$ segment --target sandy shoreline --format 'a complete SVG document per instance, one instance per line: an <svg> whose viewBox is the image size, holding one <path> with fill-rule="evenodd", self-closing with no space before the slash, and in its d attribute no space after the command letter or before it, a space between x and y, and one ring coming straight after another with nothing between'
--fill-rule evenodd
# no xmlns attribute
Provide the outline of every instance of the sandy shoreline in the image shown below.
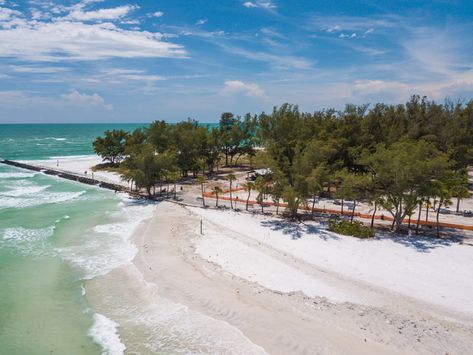
<svg viewBox="0 0 473 355"><path fill-rule="evenodd" d="M165 202L158 205L153 218L140 226L135 232L132 240L139 250L132 264L112 271L87 283L87 297L96 310L120 324L119 333L129 353L171 353L183 350L207 353L259 354L266 352L272 354L349 354L434 353L465 354L473 347L473 335L471 317L468 313L463 314L389 291L383 287L376 287L319 267L289 252L283 253L243 234L239 235L215 221L214 216ZM255 273L254 280L232 269L232 258L219 246L224 256L212 254L211 245L215 244L218 235L236 255L240 251L231 243L240 243L256 254L247 254L246 263L255 270L264 269L264 265L281 265L274 272L273 284L261 285L264 274ZM291 287L299 287L297 283L289 283L288 279L299 280L302 272L305 282L314 285L312 291L290 291ZM321 284L330 287L330 292L322 291L321 295L333 297L335 289L342 298L338 302L316 294ZM199 235L200 219L205 223L204 236ZM266 259L262 264L253 258ZM283 271L290 275L278 275ZM249 221L250 215L242 217ZM216 211L212 213L233 213Z"/></svg>

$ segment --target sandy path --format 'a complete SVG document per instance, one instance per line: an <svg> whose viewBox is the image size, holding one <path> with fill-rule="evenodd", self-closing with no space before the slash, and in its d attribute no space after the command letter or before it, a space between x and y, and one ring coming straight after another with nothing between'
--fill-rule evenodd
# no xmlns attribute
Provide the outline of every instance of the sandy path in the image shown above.
<svg viewBox="0 0 473 355"><path fill-rule="evenodd" d="M87 296L96 309L120 324L120 334L130 353L153 353L158 349L173 353L174 343L167 348L161 342L157 349L152 347L159 340L170 335L163 329L178 328L172 336L188 349L194 346L205 353L260 353L262 348L272 354L418 354L445 353L466 355L473 346L473 334L470 327L440 319L391 293L366 287L354 281L315 269L304 262L248 240L241 240L249 247L293 269L302 271L311 277L339 291L364 300L365 305L350 303L331 303L321 297L309 297L299 292L282 293L268 290L257 283L245 280L225 271L215 263L204 260L196 253L194 239L199 238L198 227L201 217L182 207L169 203L160 203L153 218L135 233L134 242L140 250L133 264L91 281L87 286ZM219 334L218 339L224 339L225 347L219 348L216 343L201 345L211 338L211 334ZM169 309L185 309L178 319ZM219 226L221 234L232 238L232 232Z"/></svg>

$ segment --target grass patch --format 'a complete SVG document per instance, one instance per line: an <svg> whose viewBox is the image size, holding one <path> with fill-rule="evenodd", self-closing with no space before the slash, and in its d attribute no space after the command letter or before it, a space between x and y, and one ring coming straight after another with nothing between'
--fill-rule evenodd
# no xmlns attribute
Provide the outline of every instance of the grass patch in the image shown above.
<svg viewBox="0 0 473 355"><path fill-rule="evenodd" d="M369 228L365 226L359 221L355 221L351 222L347 220L329 220L329 230L336 233L342 234L364 239L365 238L369 238L374 237L374 231Z"/></svg>
<svg viewBox="0 0 473 355"><path fill-rule="evenodd" d="M95 172L98 171L104 171L120 173L124 172L125 170L124 168L120 167L120 165L108 163L101 163L103 164L98 164L92 167L91 170Z"/></svg>

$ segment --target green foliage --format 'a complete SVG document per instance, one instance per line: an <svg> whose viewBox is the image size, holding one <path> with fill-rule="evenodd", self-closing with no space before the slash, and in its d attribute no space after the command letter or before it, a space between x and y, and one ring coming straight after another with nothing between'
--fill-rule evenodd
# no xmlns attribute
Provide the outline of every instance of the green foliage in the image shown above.
<svg viewBox="0 0 473 355"><path fill-rule="evenodd" d="M126 140L128 137L128 133L123 130L109 130L105 132L104 137L97 137L93 143L95 153L113 165L119 163L123 160L125 154L125 150Z"/></svg>
<svg viewBox="0 0 473 355"><path fill-rule="evenodd" d="M97 153L114 164L121 162L120 171L145 189L167 177L171 171L179 171L182 176L204 172L212 173L221 159L225 157L225 163L236 165L240 158L262 168L272 168L272 180L260 179L247 187L258 191L257 199L263 209L263 198L270 193L275 203L282 198L288 205L289 216L296 217L299 207L312 199L312 208L319 194L353 201L352 218L358 201L367 201L388 210L395 219L394 227L398 231L405 216L411 216L416 206L435 198L443 207L453 197L457 198L457 210L460 199L468 196L466 169L473 161L473 100L465 104L448 102L441 104L414 95L407 103L398 105L375 104L372 108L367 105L347 105L343 111L325 110L309 113L300 112L297 106L289 104L274 108L271 113L261 113L258 117L247 114L242 118L227 111L221 115L219 128L209 129L190 119L173 125L160 121L153 122L147 129L136 130L129 135L122 131L109 131L93 143Z"/></svg>
<svg viewBox="0 0 473 355"><path fill-rule="evenodd" d="M399 230L403 219L412 212L413 207L418 204L419 200L428 196L435 196L436 189L433 182L451 169L447 154L441 152L431 143L422 140L415 142L409 141L397 142L388 147L381 145L377 146L374 153L366 154L359 162L365 165L374 173L376 182L381 188L380 204L391 213L395 221L395 230Z"/></svg>
<svg viewBox="0 0 473 355"><path fill-rule="evenodd" d="M373 230L363 225L363 223L356 221L351 222L347 220L329 220L329 230L333 232L345 235L353 236L359 238L370 238L375 236Z"/></svg>
<svg viewBox="0 0 473 355"><path fill-rule="evenodd" d="M238 160L243 154L254 155L254 147L256 143L256 128L257 116L253 117L248 113L243 119L239 116L235 117L231 112L224 112L221 116L219 124L219 141L222 151L225 156L225 165L236 164ZM233 160L237 157L235 161Z"/></svg>

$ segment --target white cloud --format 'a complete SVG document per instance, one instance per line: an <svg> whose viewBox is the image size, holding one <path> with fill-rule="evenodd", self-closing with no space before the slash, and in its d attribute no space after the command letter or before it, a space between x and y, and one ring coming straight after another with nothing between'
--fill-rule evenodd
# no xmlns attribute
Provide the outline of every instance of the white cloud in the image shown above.
<svg viewBox="0 0 473 355"><path fill-rule="evenodd" d="M164 14L163 12L159 11L155 12L151 14L152 17L156 17L158 18L163 16Z"/></svg>
<svg viewBox="0 0 473 355"><path fill-rule="evenodd" d="M332 33L341 31L341 27L339 25L335 25L335 26L327 28L326 31L327 32Z"/></svg>
<svg viewBox="0 0 473 355"><path fill-rule="evenodd" d="M262 8L268 10L272 10L278 7L273 3L274 2L268 1L258 0L254 2L248 1L243 3L243 6L247 8Z"/></svg>
<svg viewBox="0 0 473 355"><path fill-rule="evenodd" d="M403 82L394 80L390 81L384 80L360 80L355 82L353 88L353 94L356 96L368 97L377 94L384 98L391 98L397 101L407 100L413 94L425 95L432 99L441 100L447 97L461 95L466 92L473 93L473 71L469 71L464 73L459 73L453 74L444 80L432 80L424 82Z"/></svg>
<svg viewBox="0 0 473 355"><path fill-rule="evenodd" d="M54 73L67 71L69 69L62 67L49 67L29 66L25 66L11 65L10 67L13 71L21 73L25 73L44 74L50 74Z"/></svg>
<svg viewBox="0 0 473 355"><path fill-rule="evenodd" d="M69 93L62 95L62 98L66 101L79 106L102 106L108 110L112 109L112 105L106 104L104 99L96 93L90 95L82 93L73 88Z"/></svg>
<svg viewBox="0 0 473 355"><path fill-rule="evenodd" d="M111 23L95 24L85 24L81 22L60 21L48 22L39 22L33 21L27 24L8 29L0 30L0 57L15 57L22 60L45 61L74 60L97 60L110 58L185 57L186 51L179 45L168 42L162 42L162 34L145 31L121 29Z"/></svg>
<svg viewBox="0 0 473 355"><path fill-rule="evenodd" d="M206 19L200 19L194 23L198 26L202 25L206 23L207 23L208 20Z"/></svg>
<svg viewBox="0 0 473 355"><path fill-rule="evenodd" d="M402 45L409 56L411 61L426 70L435 74L446 75L454 73L458 67L464 66L471 67L471 59L463 57L465 45L464 41L457 38L454 33L450 33L447 31L439 31L432 28L415 28L411 30L412 35L402 41Z"/></svg>
<svg viewBox="0 0 473 355"><path fill-rule="evenodd" d="M82 8L77 8L71 11L66 17L66 19L76 20L81 21L104 20L115 20L120 19L126 16L133 10L137 9L139 7L132 5L123 5L125 6L114 7L116 8L101 9L93 11L82 11Z"/></svg>
<svg viewBox="0 0 473 355"><path fill-rule="evenodd" d="M251 2L247 1L249 2L244 2L243 5L244 7L251 8L255 8L258 6L255 3Z"/></svg>
<svg viewBox="0 0 473 355"><path fill-rule="evenodd" d="M0 7L0 26L1 26L3 22L11 21L12 20L17 17L23 15L19 11L8 8Z"/></svg>
<svg viewBox="0 0 473 355"><path fill-rule="evenodd" d="M410 86L407 84L395 81L373 80L360 80L355 82L354 86L354 90L356 94L364 95L375 94L383 92L391 91L395 91L400 92L401 96L405 94L405 92L410 90Z"/></svg>
<svg viewBox="0 0 473 355"><path fill-rule="evenodd" d="M352 39L357 37L357 33L354 32L350 34L343 33L339 35L339 38L345 38Z"/></svg>
<svg viewBox="0 0 473 355"><path fill-rule="evenodd" d="M162 76L147 74L124 74L120 76L122 77L120 78L132 80L153 81L161 81L166 80L168 79Z"/></svg>
<svg viewBox="0 0 473 355"><path fill-rule="evenodd" d="M312 68L312 64L306 59L292 56L288 56L280 55L264 52L257 52L246 50L242 48L230 47L222 45L222 47L228 52L233 54L240 55L249 59L269 63L271 66L285 69L289 68L302 69L306 70Z"/></svg>
<svg viewBox="0 0 473 355"><path fill-rule="evenodd" d="M224 86L221 92L224 94L243 93L250 97L266 97L264 90L260 88L257 84L253 83L245 83L241 81L237 80L228 80L230 81L225 81Z"/></svg>

